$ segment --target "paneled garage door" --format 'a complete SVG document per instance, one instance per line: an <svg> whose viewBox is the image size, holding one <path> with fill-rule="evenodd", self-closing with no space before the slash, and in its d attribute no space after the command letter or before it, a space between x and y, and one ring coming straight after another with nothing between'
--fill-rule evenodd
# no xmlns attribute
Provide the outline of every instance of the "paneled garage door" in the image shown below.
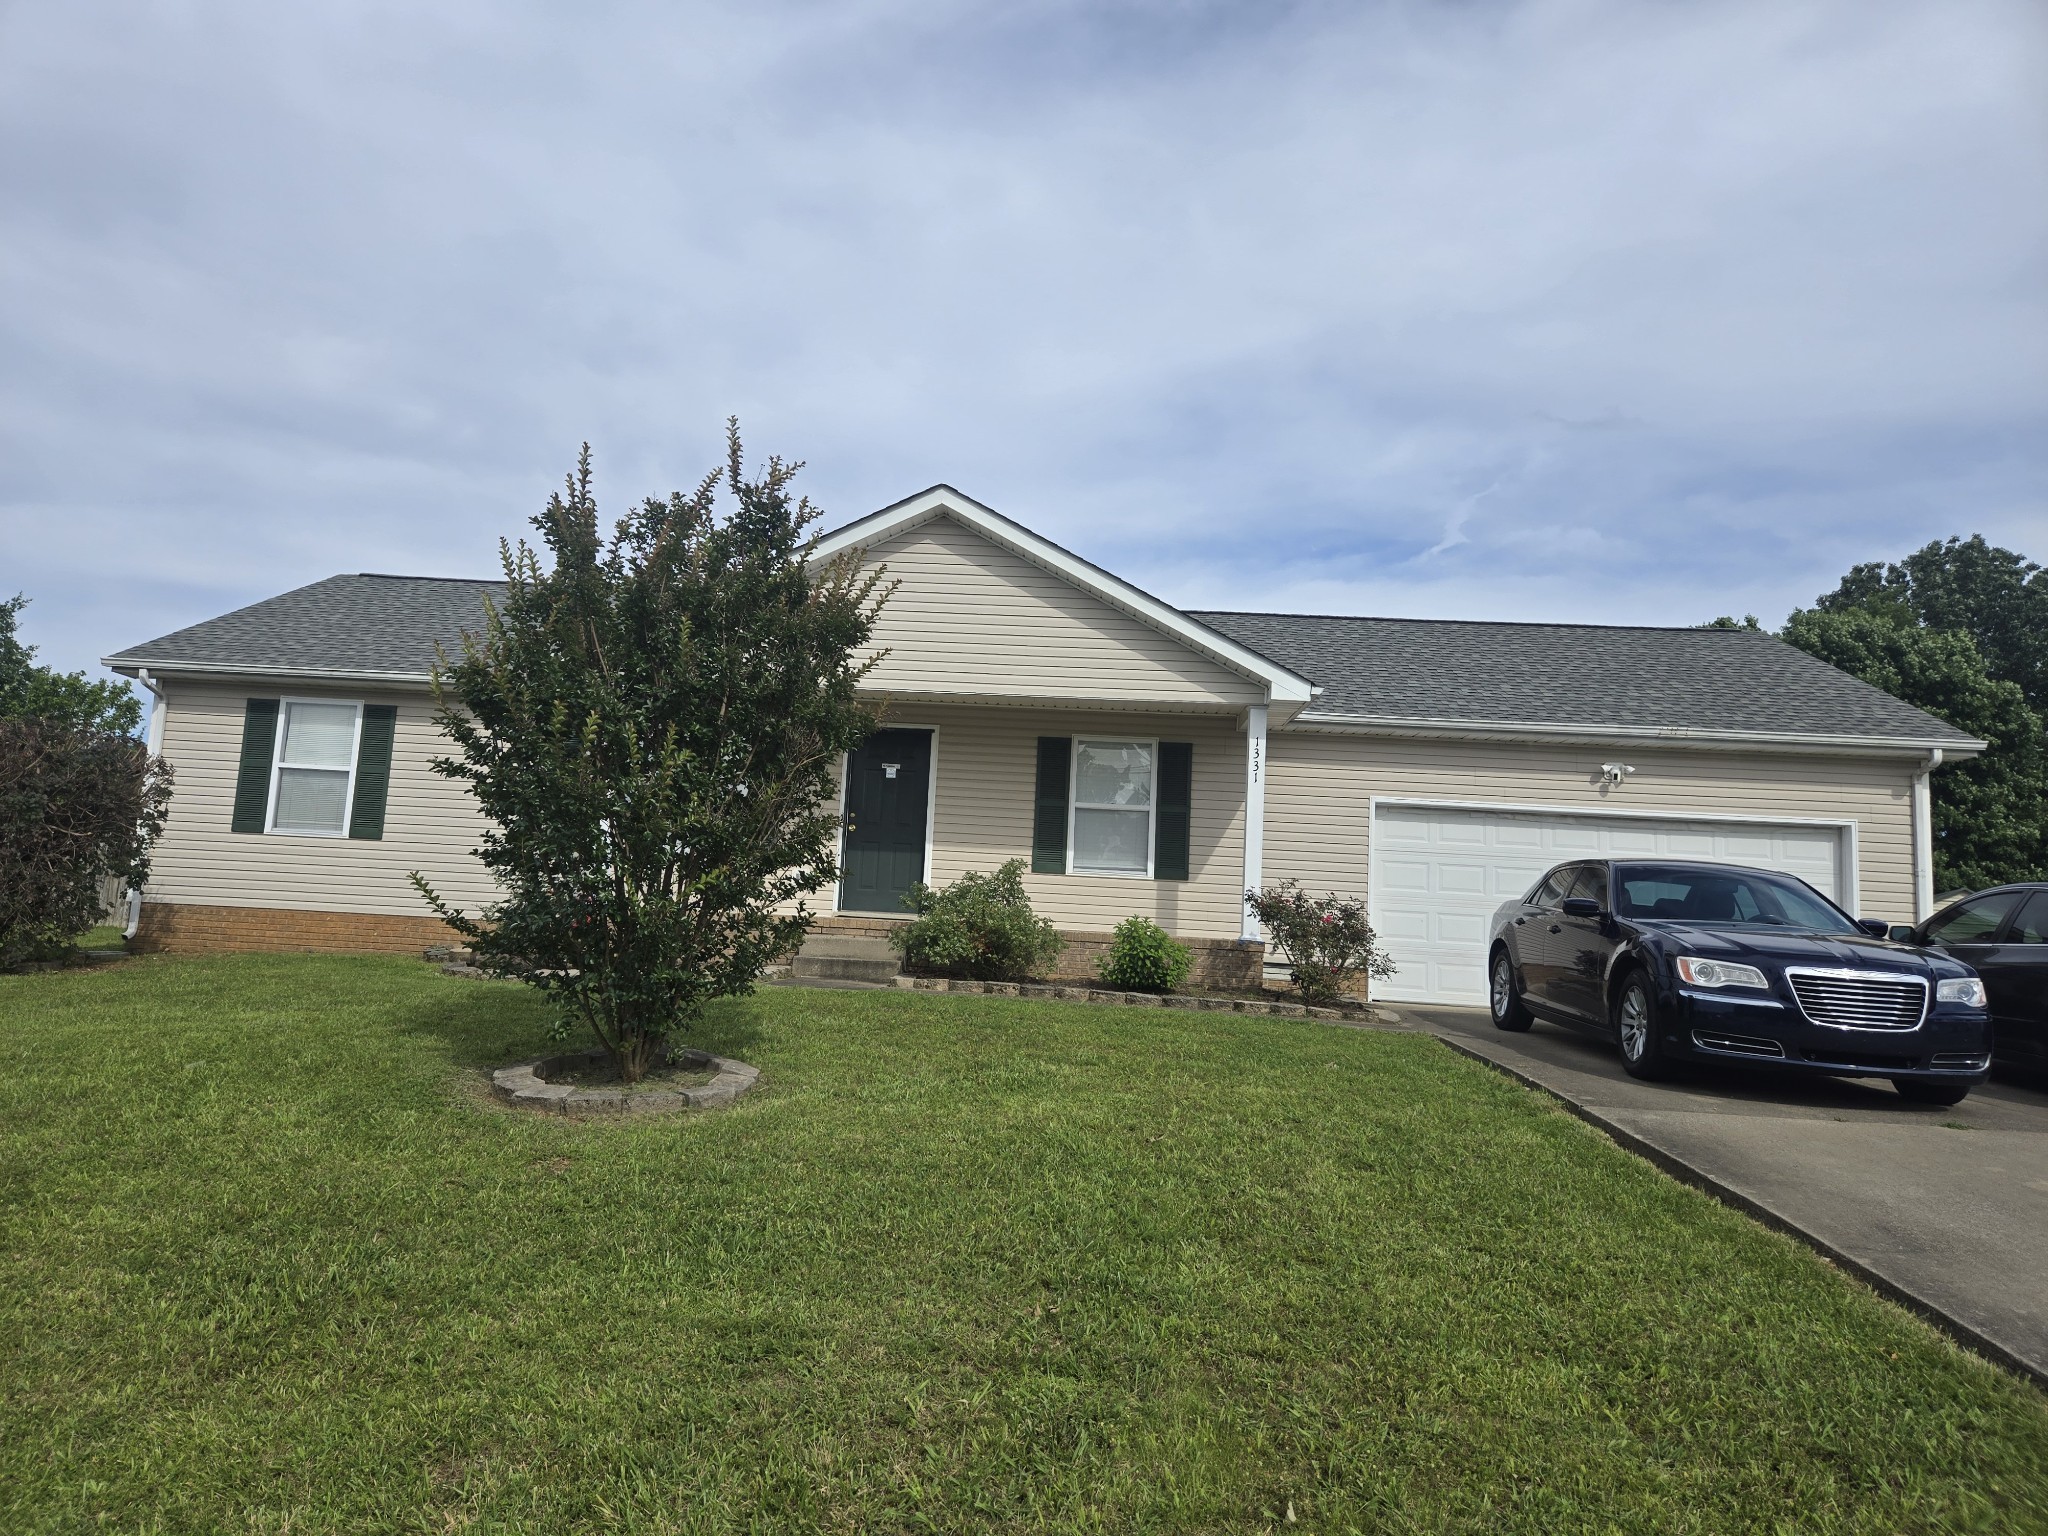
<svg viewBox="0 0 2048 1536"><path fill-rule="evenodd" d="M1400 969L1394 977L1373 983L1373 997L1390 1001L1484 1004L1484 952L1491 915L1501 903L1522 894L1552 865L1573 858L1649 856L1714 860L1785 871L1841 901L1844 882L1843 829L1838 827L1554 813L1521 813L1382 803L1376 807L1371 838L1371 922Z"/></svg>

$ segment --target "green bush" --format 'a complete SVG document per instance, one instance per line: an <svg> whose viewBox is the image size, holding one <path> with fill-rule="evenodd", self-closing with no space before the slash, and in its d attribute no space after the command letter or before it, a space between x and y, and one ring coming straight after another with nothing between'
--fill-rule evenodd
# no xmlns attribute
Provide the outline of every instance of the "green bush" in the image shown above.
<svg viewBox="0 0 2048 1536"><path fill-rule="evenodd" d="M890 942L903 954L906 967L913 972L983 980L1024 981L1041 974L1058 958L1063 942L1053 923L1036 915L1023 888L1024 859L1012 859L988 875L969 871L940 892L920 882L903 898L917 919L891 935Z"/></svg>
<svg viewBox="0 0 2048 1536"><path fill-rule="evenodd" d="M1171 937L1162 927L1144 917L1133 915L1117 925L1109 952L1098 965L1102 979L1113 988L1135 991L1168 992L1178 989L1185 981L1193 965L1189 949Z"/></svg>

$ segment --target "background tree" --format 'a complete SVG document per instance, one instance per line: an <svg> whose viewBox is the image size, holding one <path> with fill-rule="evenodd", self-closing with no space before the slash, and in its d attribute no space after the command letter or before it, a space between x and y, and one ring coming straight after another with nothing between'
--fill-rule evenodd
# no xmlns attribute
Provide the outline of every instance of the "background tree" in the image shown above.
<svg viewBox="0 0 2048 1536"><path fill-rule="evenodd" d="M817 510L787 489L799 466L774 459L750 480L733 423L726 464L688 493L648 501L602 536L587 444L566 487L533 522L553 560L549 570L525 543L502 551L508 589L464 654L438 678L441 721L459 755L435 761L436 772L469 783L489 821L480 855L505 892L477 921L452 910L417 873L412 879L438 913L468 938L482 964L520 975L556 1000L561 1028L587 1025L634 1082L712 997L748 991L762 966L800 944L809 917L800 899L835 878L836 817L823 809L838 758L874 729L874 714L854 690L872 662L856 662L886 592L852 552L815 562ZM721 487L733 504L721 517Z"/></svg>
<svg viewBox="0 0 2048 1536"><path fill-rule="evenodd" d="M2012 551L1990 545L1981 535L1932 542L1896 564L1871 563L1855 566L1833 592L1817 600L1822 611L1859 610L1890 613L1902 623L1967 634L1975 641L1990 677L2018 685L2035 714L2048 717L2048 570Z"/></svg>
<svg viewBox="0 0 2048 1536"><path fill-rule="evenodd" d="M35 648L20 641L17 631L19 614L28 602L21 594L0 603L0 718L35 718L75 727L132 734L140 728L140 703L124 685L109 681L92 681L81 672L65 674L34 662Z"/></svg>
<svg viewBox="0 0 2048 1536"><path fill-rule="evenodd" d="M2044 752L2042 724L2015 683L1993 679L1974 641L1964 632L1918 627L1883 609L1795 610L1782 635L1787 641L1989 743L1981 757L1944 764L1930 779L1936 889L1974 888L2040 877L2048 819L2048 752Z"/></svg>
<svg viewBox="0 0 2048 1536"><path fill-rule="evenodd" d="M139 704L124 688L36 665L33 648L19 641L15 621L26 600L18 597L0 604L0 969L61 955L101 915L100 886L109 875L139 889L147 878L150 848L162 828L171 791L171 770L133 735L140 718Z"/></svg>
<svg viewBox="0 0 2048 1536"><path fill-rule="evenodd" d="M1977 887L2048 876L2048 634L2048 571L2019 555L1976 536L1935 541L1899 562L1856 565L1813 609L1794 611L1781 635L1791 643L1987 742L1988 750L1976 759L1946 764L1931 778L1936 888Z"/></svg>

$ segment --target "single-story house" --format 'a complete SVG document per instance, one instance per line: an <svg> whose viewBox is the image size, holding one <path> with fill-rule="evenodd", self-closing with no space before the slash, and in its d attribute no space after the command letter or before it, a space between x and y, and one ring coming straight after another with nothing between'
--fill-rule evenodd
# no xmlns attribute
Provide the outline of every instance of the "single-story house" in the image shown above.
<svg viewBox="0 0 2048 1536"><path fill-rule="evenodd" d="M815 899L821 923L870 931L900 919L903 890L1026 857L1033 903L1071 938L1065 965L1077 974L1120 919L1144 913L1194 947L1202 975L1220 982L1255 977L1266 955L1242 893L1283 877L1363 899L1400 972L1375 990L1387 1000L1481 1002L1487 915L1560 858L1604 853L1712 857L1797 873L1857 914L1908 920L1931 910L1928 774L1983 743L1759 631L1414 620L1177 610L943 484L841 528L823 540L827 554L857 547L900 583L873 636L885 654L866 684L886 706L884 728L844 767L842 879ZM491 900L492 883L474 856L480 816L465 790L428 767L443 746L429 686L437 650L477 627L495 583L366 574L336 576L117 653L105 663L153 690L152 743L174 764L177 791L135 924L142 948L412 950L447 936L407 880L415 868L467 910Z"/></svg>

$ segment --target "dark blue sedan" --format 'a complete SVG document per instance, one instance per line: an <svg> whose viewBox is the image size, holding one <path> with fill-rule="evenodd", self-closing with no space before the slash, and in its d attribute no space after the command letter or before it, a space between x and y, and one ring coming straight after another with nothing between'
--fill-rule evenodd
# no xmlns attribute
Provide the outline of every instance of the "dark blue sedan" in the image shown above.
<svg viewBox="0 0 2048 1536"><path fill-rule="evenodd" d="M1615 1040L1630 1075L1654 1080L1684 1061L1710 1061L1826 1075L1885 1077L1909 1100L1956 1104L1988 1074L1993 1039L1984 986L1971 967L1941 953L1887 939L1885 923L1855 920L1803 881L1772 872L1717 864L1646 860L1574 862L1550 870L1526 895L1496 911L1489 944L1488 971L1492 1019L1501 1030L1525 1031L1537 1017Z"/></svg>

